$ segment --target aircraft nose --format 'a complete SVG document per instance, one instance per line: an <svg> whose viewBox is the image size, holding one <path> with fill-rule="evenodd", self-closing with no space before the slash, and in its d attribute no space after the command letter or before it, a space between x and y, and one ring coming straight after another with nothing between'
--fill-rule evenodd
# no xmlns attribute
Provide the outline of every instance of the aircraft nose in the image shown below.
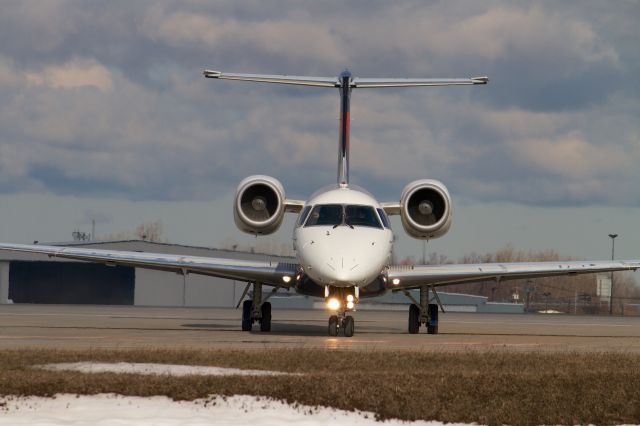
<svg viewBox="0 0 640 426"><path fill-rule="evenodd" d="M337 280L344 282L352 282L364 279L362 278L362 273L365 268L362 264L357 255L353 253L346 253L337 253L334 255L330 255L326 261L326 265L331 271Z"/></svg>
<svg viewBox="0 0 640 426"><path fill-rule="evenodd" d="M345 234L349 237L337 241L337 236L331 239L315 241L304 249L305 257L303 264L307 266L307 273L318 282L327 285L342 285L346 286L367 284L379 274L384 263L385 257L383 250L379 250L377 245L367 239L359 239L350 234Z"/></svg>

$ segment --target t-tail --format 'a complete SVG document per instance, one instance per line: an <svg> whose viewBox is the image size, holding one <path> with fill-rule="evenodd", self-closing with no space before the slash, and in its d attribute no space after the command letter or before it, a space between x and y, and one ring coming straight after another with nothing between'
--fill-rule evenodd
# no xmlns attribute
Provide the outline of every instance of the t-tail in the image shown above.
<svg viewBox="0 0 640 426"><path fill-rule="evenodd" d="M346 70L341 73L339 77L321 77L253 74L227 73L205 69L203 73L205 77L209 78L295 85L318 87L325 87L338 88L340 95L340 112L339 145L337 182L342 186L347 186L349 182L349 172L350 98L352 89L368 88L419 87L488 84L488 77L458 78L433 78L429 79L413 78L363 78L353 77L350 71Z"/></svg>

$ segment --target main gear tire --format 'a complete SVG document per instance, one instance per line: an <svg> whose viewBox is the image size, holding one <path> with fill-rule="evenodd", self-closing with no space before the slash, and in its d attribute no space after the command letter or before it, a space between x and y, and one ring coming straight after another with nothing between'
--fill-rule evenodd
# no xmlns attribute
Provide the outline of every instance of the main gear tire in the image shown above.
<svg viewBox="0 0 640 426"><path fill-rule="evenodd" d="M260 330L263 332L267 332L271 331L271 306L270 302L264 302L261 307L261 311Z"/></svg>
<svg viewBox="0 0 640 426"><path fill-rule="evenodd" d="M242 307L242 331L251 331L252 327L252 321L251 317L252 305L253 304L252 300L244 300Z"/></svg>
<svg viewBox="0 0 640 426"><path fill-rule="evenodd" d="M409 308L408 326L408 330L409 334L415 334L419 333L420 323L420 309L416 304L411 304Z"/></svg>

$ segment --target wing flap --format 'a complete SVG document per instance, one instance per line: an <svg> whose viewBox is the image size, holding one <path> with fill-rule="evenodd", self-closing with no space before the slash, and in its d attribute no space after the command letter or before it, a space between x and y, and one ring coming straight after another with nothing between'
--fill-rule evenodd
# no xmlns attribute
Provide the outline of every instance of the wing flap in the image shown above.
<svg viewBox="0 0 640 426"><path fill-rule="evenodd" d="M619 271L634 271L640 268L640 261L636 260L626 261L584 261L550 262L510 263L478 264L426 265L408 266L394 266L389 268L387 276L388 288L413 288L425 285L440 286L490 280L507 280L529 278ZM395 280L398 284L394 285Z"/></svg>
<svg viewBox="0 0 640 426"><path fill-rule="evenodd" d="M242 281L259 281L265 284L283 287L288 287L291 280L297 271L297 265L292 263L264 261L253 261L156 253L135 252L125 251L53 246L14 244L0 244L0 250L25 252L45 254L52 257L100 263L110 265L121 265L181 273L192 273ZM286 283L284 277L290 277Z"/></svg>

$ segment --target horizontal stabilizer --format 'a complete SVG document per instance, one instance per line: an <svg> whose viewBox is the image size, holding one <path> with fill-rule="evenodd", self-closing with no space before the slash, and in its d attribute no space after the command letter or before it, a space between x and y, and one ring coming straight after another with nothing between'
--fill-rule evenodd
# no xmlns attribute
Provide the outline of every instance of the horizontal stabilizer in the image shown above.
<svg viewBox="0 0 640 426"><path fill-rule="evenodd" d="M250 74L230 73L224 73L219 71L205 70L202 74L208 78L259 82L309 86L326 87L330 87L335 88L340 86L337 77L315 77L299 76L277 75Z"/></svg>
<svg viewBox="0 0 640 426"><path fill-rule="evenodd" d="M488 77L484 76L483 77L465 78L435 78L425 79L403 78L355 78L352 80L351 87L356 88L371 88L394 87L409 87L432 86L472 85L488 83Z"/></svg>
<svg viewBox="0 0 640 426"><path fill-rule="evenodd" d="M466 78L360 78L356 77L350 80L349 87L354 88L410 87L446 86L459 85L470 85L487 84L489 79L485 76L480 77ZM310 86L340 88L342 84L340 77L322 77L256 74L227 73L211 70L204 70L203 75L208 78L284 84Z"/></svg>

